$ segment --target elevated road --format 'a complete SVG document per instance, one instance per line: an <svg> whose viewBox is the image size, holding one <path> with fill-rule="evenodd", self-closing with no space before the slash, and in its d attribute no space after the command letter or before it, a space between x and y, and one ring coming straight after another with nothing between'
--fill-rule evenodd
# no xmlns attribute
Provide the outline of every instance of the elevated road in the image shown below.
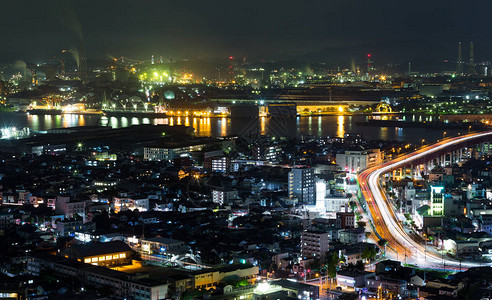
<svg viewBox="0 0 492 300"><path fill-rule="evenodd" d="M396 215L392 204L381 185L381 177L390 171L416 163L422 162L427 157L431 157L437 153L441 153L449 149L454 149L461 145L468 145L486 140L492 140L492 130L487 132L475 133L443 140L433 145L427 146L409 154L399 157L391 161L364 171L358 175L358 179L361 190L366 200L369 212L374 224L375 234L379 237L388 241L387 247L393 252L398 260L417 265L424 268L445 269L458 269L485 265L479 263L464 261L460 262L438 253L437 251L426 248L424 241L418 239L418 237L412 238L406 229L401 224Z"/></svg>

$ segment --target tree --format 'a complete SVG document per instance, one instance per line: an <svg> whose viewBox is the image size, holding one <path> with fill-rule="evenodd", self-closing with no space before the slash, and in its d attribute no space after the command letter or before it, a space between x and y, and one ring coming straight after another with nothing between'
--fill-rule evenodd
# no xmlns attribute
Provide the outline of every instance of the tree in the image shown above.
<svg viewBox="0 0 492 300"><path fill-rule="evenodd" d="M376 249L375 251L374 247L365 247L362 254L362 258L368 260L373 260L375 258L376 254Z"/></svg>
<svg viewBox="0 0 492 300"><path fill-rule="evenodd" d="M327 273L328 277L333 278L337 277L336 276L337 268L339 264L340 260L338 254L338 252L333 252L333 254L327 256Z"/></svg>
<svg viewBox="0 0 492 300"><path fill-rule="evenodd" d="M380 248L384 248L384 255L386 251L386 245L387 247L388 241L385 239L380 239L378 242L378 244Z"/></svg>
<svg viewBox="0 0 492 300"><path fill-rule="evenodd" d="M314 259L314 260L308 263L306 267L307 269L316 270L320 270L321 268L321 263L319 259Z"/></svg>

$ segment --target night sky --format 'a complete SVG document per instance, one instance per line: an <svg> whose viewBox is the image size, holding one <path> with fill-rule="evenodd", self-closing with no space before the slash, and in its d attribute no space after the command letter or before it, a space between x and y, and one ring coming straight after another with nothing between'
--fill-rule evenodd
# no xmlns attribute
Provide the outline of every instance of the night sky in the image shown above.
<svg viewBox="0 0 492 300"><path fill-rule="evenodd" d="M381 61L392 62L432 58L455 60L458 40L464 43L475 42L477 60L489 60L492 48L490 12L492 8L492 1L437 0L415 1L322 0L290 1L264 0L234 1L218 0L206 1L202 0L188 1L179 0L139 1L88 0L84 1L36 1L19 0L2 2L0 16L2 39L0 50L0 61L5 62L20 59L37 63L48 57L55 57L62 48L78 47L80 39L84 40L89 58L99 58L124 56L148 60L151 54L160 55L166 58L218 58L231 56L246 57L250 60L265 59L302 59L344 61L370 52ZM467 45L463 48L464 58L468 58Z"/></svg>

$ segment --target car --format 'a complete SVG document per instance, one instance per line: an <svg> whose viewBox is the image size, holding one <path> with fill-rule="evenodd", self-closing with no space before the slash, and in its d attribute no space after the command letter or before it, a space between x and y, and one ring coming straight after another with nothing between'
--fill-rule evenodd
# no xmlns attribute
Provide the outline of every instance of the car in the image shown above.
<svg viewBox="0 0 492 300"><path fill-rule="evenodd" d="M334 289L341 291L342 289L342 287L340 286L338 286Z"/></svg>

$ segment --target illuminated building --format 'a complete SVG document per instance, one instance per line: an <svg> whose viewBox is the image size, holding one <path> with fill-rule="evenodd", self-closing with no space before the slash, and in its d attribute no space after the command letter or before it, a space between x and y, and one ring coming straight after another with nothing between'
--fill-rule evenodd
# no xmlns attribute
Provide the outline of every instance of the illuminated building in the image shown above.
<svg viewBox="0 0 492 300"><path fill-rule="evenodd" d="M62 250L61 254L67 258L71 258L84 263L102 266L109 266L126 265L131 264L131 248L125 243L121 241L113 241L105 243L94 242L78 245L72 245Z"/></svg>
<svg viewBox="0 0 492 300"><path fill-rule="evenodd" d="M336 163L344 170L351 173L356 173L371 167L379 165L381 162L381 154L379 149L375 149L370 151L346 151L343 153L338 153L336 156Z"/></svg>
<svg viewBox="0 0 492 300"><path fill-rule="evenodd" d="M155 237L154 238L144 239L141 242L142 246L141 247L143 253L150 254L175 253L178 252L185 252L189 249L183 241L176 240L167 238Z"/></svg>
<svg viewBox="0 0 492 300"><path fill-rule="evenodd" d="M279 161L280 154L282 150L280 146L276 145L270 145L266 144L268 145L260 145L254 146L252 147L253 157L254 160L265 160L271 163L275 163Z"/></svg>
<svg viewBox="0 0 492 300"><path fill-rule="evenodd" d="M233 189L219 188L212 190L212 199L214 203L222 204L226 203L230 203L233 199L234 200L238 199L238 191Z"/></svg>
<svg viewBox="0 0 492 300"><path fill-rule="evenodd" d="M85 203L84 201L78 202L70 202L70 198L68 197L58 196L56 197L55 208L55 213L59 214L63 214L66 217L70 217L70 218L77 214L85 219Z"/></svg>
<svg viewBox="0 0 492 300"><path fill-rule="evenodd" d="M310 168L297 168L288 173L288 192L289 198L298 198L300 202L307 204L315 204L315 190L314 173L314 169Z"/></svg>
<svg viewBox="0 0 492 300"><path fill-rule="evenodd" d="M59 275L71 280L76 280L96 288L106 287L112 291L114 296L120 299L139 299L158 300L168 297L168 286L167 279L161 278L152 278L152 280L129 275L119 271L91 265L68 258L41 253L30 254L27 260L27 273L37 276L45 269L52 273Z"/></svg>
<svg viewBox="0 0 492 300"><path fill-rule="evenodd" d="M336 277L338 285L344 287L344 288L349 287L355 288L357 287L361 287L365 286L365 281L369 278L374 277L374 273L356 269L354 267L349 269L345 269L337 271Z"/></svg>
<svg viewBox="0 0 492 300"><path fill-rule="evenodd" d="M228 171L228 161L229 161L227 157L221 157L219 158L212 158L211 165L211 170L214 172L220 172L224 173Z"/></svg>
<svg viewBox="0 0 492 300"><path fill-rule="evenodd" d="M83 225L83 219L80 217L76 217L72 218L67 218L62 220L58 220L55 222L56 226L56 232L57 232L59 236L67 236L76 232L77 231L81 230Z"/></svg>
<svg viewBox="0 0 492 300"><path fill-rule="evenodd" d="M302 231L301 242L301 256L303 260L312 259L316 258L317 259L324 260L326 253L329 249L330 233L321 231L308 230L303 232Z"/></svg>
<svg viewBox="0 0 492 300"><path fill-rule="evenodd" d="M353 229L349 229L339 230L338 233L338 237L340 242L346 244L354 244L363 242L365 237L365 233L364 228L360 227Z"/></svg>
<svg viewBox="0 0 492 300"><path fill-rule="evenodd" d="M215 287L225 278L236 278L245 279L249 281L250 283L254 283L259 272L259 268L257 266L253 266L242 264L235 264L222 267L212 268L199 270L191 273L192 279L192 287L196 289L210 289Z"/></svg>
<svg viewBox="0 0 492 300"><path fill-rule="evenodd" d="M444 214L444 195L443 193L444 187L440 186L431 186L431 196L430 194L431 200L431 211L430 209L431 216L443 216Z"/></svg>
<svg viewBox="0 0 492 300"><path fill-rule="evenodd" d="M117 213L121 211L131 210L135 210L136 209L141 212L144 212L149 210L149 199L147 198L138 199L124 198L115 197L113 203L112 202L112 207L115 213Z"/></svg>
<svg viewBox="0 0 492 300"><path fill-rule="evenodd" d="M206 144L201 144L183 145L177 145L173 147L172 146L166 147L144 147L144 160L153 161L168 160L172 160L182 155L188 155L192 152L197 151L201 151Z"/></svg>

